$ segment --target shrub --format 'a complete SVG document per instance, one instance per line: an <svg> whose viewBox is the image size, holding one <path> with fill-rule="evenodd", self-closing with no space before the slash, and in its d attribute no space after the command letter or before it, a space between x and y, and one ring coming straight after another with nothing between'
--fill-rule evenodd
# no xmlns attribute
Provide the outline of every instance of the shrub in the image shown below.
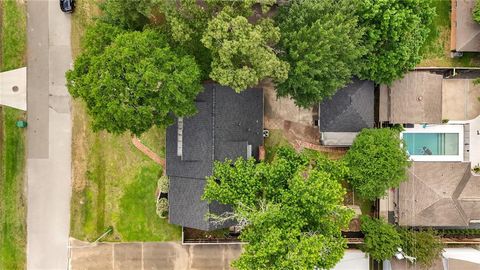
<svg viewBox="0 0 480 270"><path fill-rule="evenodd" d="M164 175L162 175L158 180L158 181L157 185L159 192L164 193L168 193L169 189L169 180L168 176Z"/></svg>
<svg viewBox="0 0 480 270"><path fill-rule="evenodd" d="M370 254L371 257L375 260L380 261L392 258L402 243L402 241L399 234L393 225L388 224L384 220L380 219L373 219L368 216L361 216L361 231L365 234L364 243L364 251Z"/></svg>
<svg viewBox="0 0 480 270"><path fill-rule="evenodd" d="M166 218L168 217L169 203L167 199L165 198L159 198L161 199L157 199L156 206L156 211L157 215L161 218Z"/></svg>
<svg viewBox="0 0 480 270"><path fill-rule="evenodd" d="M366 129L362 130L355 140L352 146L345 156L345 160L350 171L348 181L363 198L373 200L384 196L387 189L399 186L400 183L406 179L406 169L409 165L408 156L404 148L401 147L401 139L397 130L386 128L380 129Z"/></svg>

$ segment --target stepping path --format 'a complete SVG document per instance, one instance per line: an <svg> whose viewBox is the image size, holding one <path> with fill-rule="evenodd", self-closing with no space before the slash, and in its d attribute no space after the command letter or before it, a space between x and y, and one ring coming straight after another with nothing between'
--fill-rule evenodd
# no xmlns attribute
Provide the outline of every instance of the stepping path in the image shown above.
<svg viewBox="0 0 480 270"><path fill-rule="evenodd" d="M166 163L164 158L162 158L146 146L135 136L133 137L132 138L132 142L135 147L150 158L152 160L163 167L165 170L166 166Z"/></svg>

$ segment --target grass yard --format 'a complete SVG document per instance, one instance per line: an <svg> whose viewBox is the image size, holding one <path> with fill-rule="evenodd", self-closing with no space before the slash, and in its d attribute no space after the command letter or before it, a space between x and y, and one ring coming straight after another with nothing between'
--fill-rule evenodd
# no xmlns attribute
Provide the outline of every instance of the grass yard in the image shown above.
<svg viewBox="0 0 480 270"><path fill-rule="evenodd" d="M450 18L451 8L451 0L435 0L431 2L436 10L436 15L433 19L433 23L430 29L430 34L426 41L426 45L423 49L424 55L424 60L417 66L424 67L463 67L480 66L480 54L472 53L465 53L461 58L450 58L450 46L451 22Z"/></svg>
<svg viewBox="0 0 480 270"><path fill-rule="evenodd" d="M89 127L88 118L83 103L79 101L73 101L73 151L74 173L71 215L71 236L81 240L92 241L101 235L109 226L113 226L114 232L104 240L111 241L167 241L178 240L182 237L180 227L168 224L167 220L159 218L156 214L155 198L157 181L162 171L161 167L152 161L132 145L130 135L115 136L104 132L93 133ZM158 141L159 149L162 149L163 141Z"/></svg>
<svg viewBox="0 0 480 270"><path fill-rule="evenodd" d="M17 120L26 118L24 112L14 109L0 106L0 269L25 269L26 261L26 214L24 178L25 156L25 131L14 126ZM0 1L0 71L5 71L25 66L26 30L26 17L25 6L21 1L11 0Z"/></svg>
<svg viewBox="0 0 480 270"><path fill-rule="evenodd" d="M111 226L115 229L113 233L103 240L110 241L175 241L181 239L181 227L169 225L168 221L157 216L155 200L157 181L162 172L162 168L135 148L131 142L131 138L128 134L117 136L103 132L95 133L91 131L88 118L84 104L80 101L73 101L73 158L73 188L71 210L71 236L81 240L93 241ZM95 0L76 0L76 10L72 17L72 50L75 58L81 51L81 39L88 24L93 22L93 18L99 15L99 10ZM140 137L141 141L161 157L165 157L165 130L160 128L153 128Z"/></svg>

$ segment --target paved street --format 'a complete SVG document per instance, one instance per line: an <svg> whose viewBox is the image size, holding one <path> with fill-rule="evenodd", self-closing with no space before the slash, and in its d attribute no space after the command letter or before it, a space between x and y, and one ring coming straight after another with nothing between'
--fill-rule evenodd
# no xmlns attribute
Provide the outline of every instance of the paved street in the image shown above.
<svg viewBox="0 0 480 270"><path fill-rule="evenodd" d="M101 243L97 245L93 245L72 239L71 244L71 263L70 265L72 270L132 270L130 269L142 270L228 270L230 263L240 255L241 251L241 245L237 244L219 245L215 244L211 245L189 245L183 246L179 243L173 242L154 243L150 242L142 243Z"/></svg>
<svg viewBox="0 0 480 270"><path fill-rule="evenodd" d="M28 19L27 24L28 51L27 96L27 112L29 125L27 132L27 173L28 183L27 244L27 267L32 270L43 269L53 270L60 269L65 270L68 266L68 253L69 215L71 188L71 131L70 98L65 86L64 72L71 66L70 31L70 15L61 13L57 0L29 0L27 4Z"/></svg>

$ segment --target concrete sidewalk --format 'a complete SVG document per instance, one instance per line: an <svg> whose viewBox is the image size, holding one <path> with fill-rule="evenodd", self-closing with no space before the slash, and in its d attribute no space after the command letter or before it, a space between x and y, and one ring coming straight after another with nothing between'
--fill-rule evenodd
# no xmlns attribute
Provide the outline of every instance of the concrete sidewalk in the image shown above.
<svg viewBox="0 0 480 270"><path fill-rule="evenodd" d="M68 249L70 214L71 176L71 128L70 99L65 84L65 72L72 64L70 42L70 15L62 13L59 7L58 0L28 0L27 5L27 42L28 46L27 59L28 66L27 79L27 113L29 125L27 131L27 167L28 189L27 238L27 268L33 270L65 270L68 266Z"/></svg>
<svg viewBox="0 0 480 270"><path fill-rule="evenodd" d="M70 265L70 269L75 270L102 270L106 269L119 270L144 270L148 269L169 270L225 270L230 269L230 263L235 259L239 257L241 252L241 244L214 245L182 245L176 242L156 242L134 243L100 243L96 245L72 239L71 238Z"/></svg>

